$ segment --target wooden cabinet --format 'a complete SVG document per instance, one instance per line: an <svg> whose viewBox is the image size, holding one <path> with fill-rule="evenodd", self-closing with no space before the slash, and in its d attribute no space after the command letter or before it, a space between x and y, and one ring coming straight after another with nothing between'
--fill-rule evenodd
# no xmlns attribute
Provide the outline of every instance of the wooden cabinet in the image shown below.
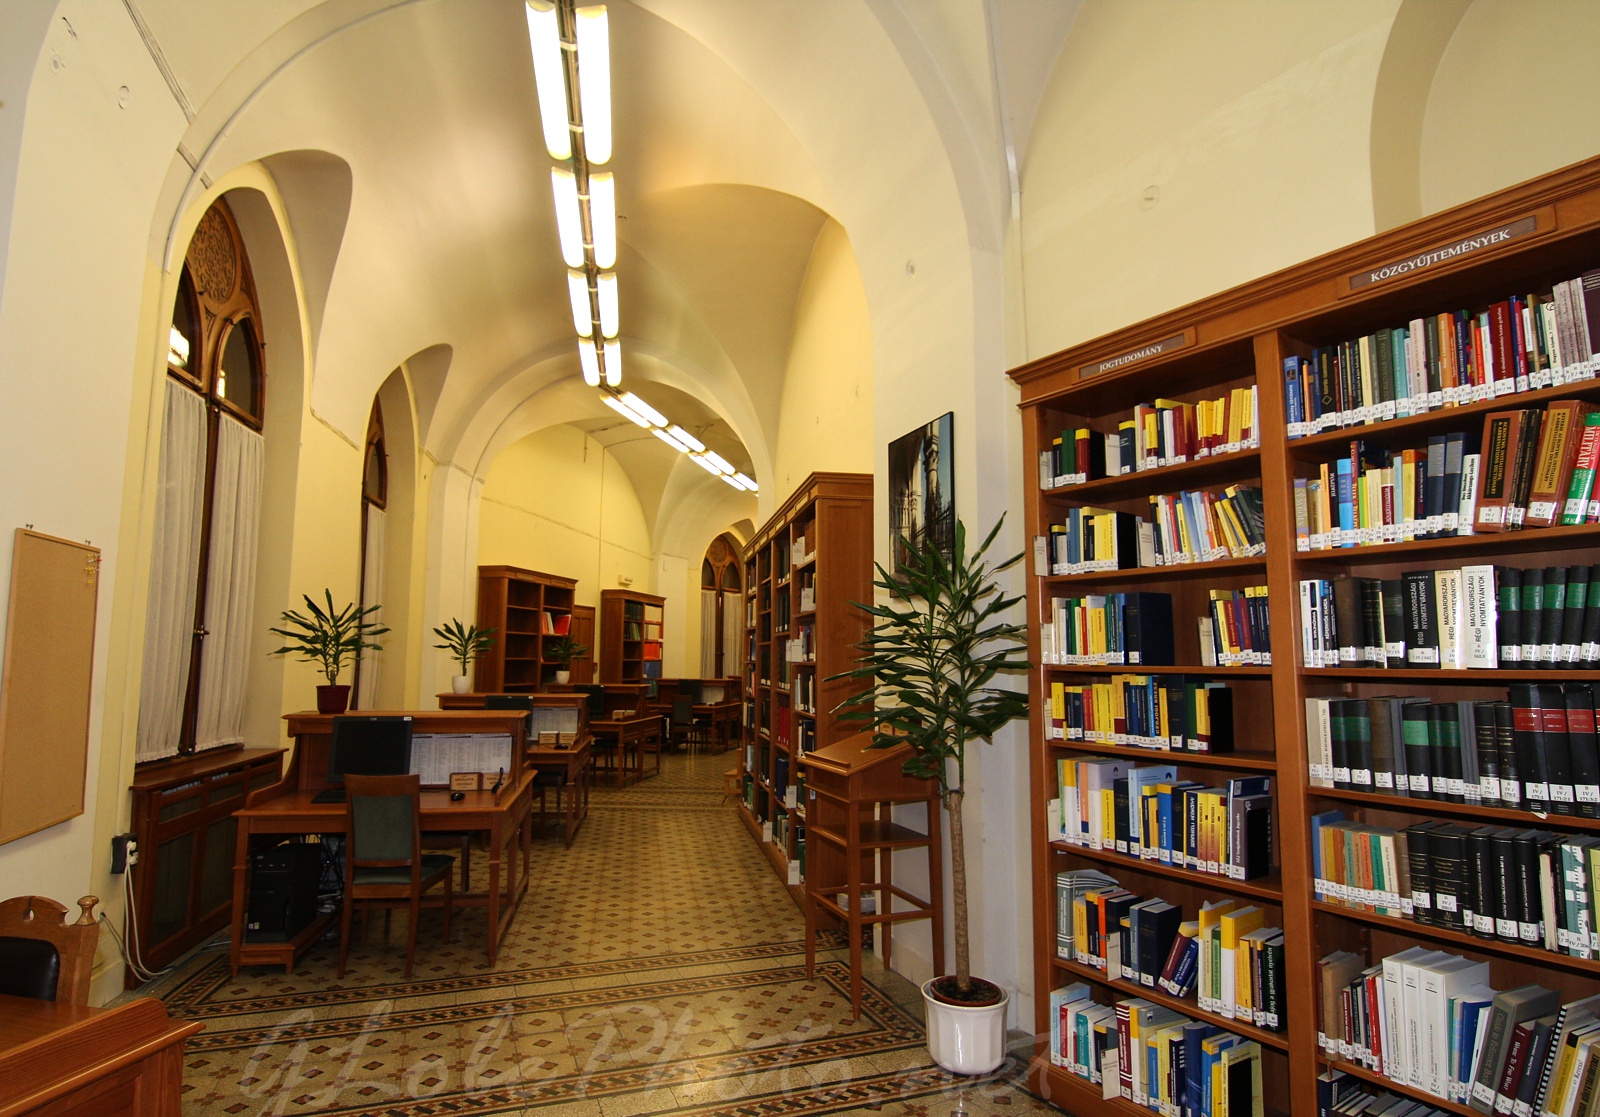
<svg viewBox="0 0 1600 1117"><path fill-rule="evenodd" d="M600 684L635 683L662 677L664 597L626 590L606 590L601 592L599 654Z"/></svg>
<svg viewBox="0 0 1600 1117"><path fill-rule="evenodd" d="M572 613L571 634L575 640L588 649L583 656L573 660L570 665L571 675L570 682L574 684L591 684L595 681L596 665L596 610L593 606L575 605Z"/></svg>
<svg viewBox="0 0 1600 1117"><path fill-rule="evenodd" d="M545 656L546 642L559 635L571 635L576 579L508 566L479 566L478 577L477 626L495 629L493 647L476 661L473 691L483 693L533 692L554 681L558 665Z"/></svg>
<svg viewBox="0 0 1600 1117"><path fill-rule="evenodd" d="M161 968L232 921L232 874L236 828L231 813L244 806L246 793L280 780L283 749L229 749L137 768L132 786L132 829L138 845L139 861L131 870L142 964L152 970ZM129 989L140 983L129 970L126 981Z"/></svg>
<svg viewBox="0 0 1600 1117"><path fill-rule="evenodd" d="M745 553L746 572L743 748L741 752L741 816L798 903L803 896L806 835L799 758L858 732L859 724L843 720L834 708L863 688L857 680L830 680L829 676L851 669L857 658L855 647L868 629L868 616L849 603L872 597L872 476L863 474L813 473L755 535Z"/></svg>
<svg viewBox="0 0 1600 1117"><path fill-rule="evenodd" d="M1600 400L1587 349L1547 388L1533 380L1490 399L1455 386L1451 404L1385 418L1389 382L1374 376L1376 405L1349 380L1318 383L1316 398L1366 421L1330 429L1288 430L1307 418L1297 408L1300 359L1364 369L1363 348L1403 326L1418 332L1402 376L1439 370L1432 330L1451 331L1442 319L1471 323L1512 297L1540 295L1600 263L1600 160L1591 160L1430 217L1012 370L1021 391L1027 524L1036 565L1045 557L1052 526L1089 505L1149 517L1151 496L1188 490L1214 494L1233 482L1260 486L1265 553L1172 566L1059 573L1033 566L1028 582L1031 812L1035 1035L1048 1036L1051 991L1084 980L1102 1004L1142 997L1261 1044L1267 1112L1316 1113L1319 1074L1339 1071L1456 1114L1473 1112L1330 1054L1319 1044L1319 958L1346 949L1368 966L1418 943L1489 964L1490 986L1503 991L1531 982L1560 992L1563 1003L1600 993L1600 962L1380 912L1377 904L1317 899L1311 822L1335 810L1358 829L1399 829L1438 818L1470 828L1489 821L1593 838L1600 821L1571 814L1536 815L1451 798L1425 799L1311 782L1306 700L1414 695L1435 703L1507 698L1507 683L1527 677L1519 671L1307 666L1300 582L1351 575L1375 580L1474 563L1526 568L1592 563L1600 528L1592 525L1384 541L1387 531L1330 549L1297 549L1297 486L1371 449L1410 450L1448 432L1478 432L1492 410L1540 407L1554 399ZM1200 903L1221 897L1260 907L1283 933L1286 1027L1270 1032L1057 955L1057 873L1086 868L1101 870L1141 897L1167 899L1193 920ZM1249 881L1214 875L1160 860L1143 860L1051 831L1063 763L1092 757L1175 765L1179 779L1218 786L1231 777L1270 776L1273 801L1272 872ZM1060 487L1039 456L1069 429L1116 432L1138 403L1165 397L1188 403L1252 383L1257 392L1259 446L1236 445L1219 455ZM1234 689L1235 751L1218 753L1165 752L1117 739L1080 740L1055 732L1053 689L1163 672L1226 683ZM1171 595L1177 653L1172 667L1091 666L1081 654L1044 664L1044 628L1056 614L1055 599L1149 590ZM1271 662L1203 667L1196 636L1208 588L1233 589L1266 586L1271 626ZM1042 1044L1030 1067L1030 1084L1042 1098L1084 1117L1142 1112L1056 1065ZM1593 670L1550 669L1534 676L1553 684L1594 682ZM1502 373L1523 360L1502 348Z"/></svg>

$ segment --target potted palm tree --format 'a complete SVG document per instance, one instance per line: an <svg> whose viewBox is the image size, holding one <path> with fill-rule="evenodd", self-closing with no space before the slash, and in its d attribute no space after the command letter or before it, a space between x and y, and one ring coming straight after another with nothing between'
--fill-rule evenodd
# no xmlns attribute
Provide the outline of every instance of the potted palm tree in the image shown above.
<svg viewBox="0 0 1600 1117"><path fill-rule="evenodd" d="M567 634L546 641L543 650L543 658L556 664L557 668L555 681L559 684L566 684L570 682L571 676L570 665L572 660L583 657L590 649Z"/></svg>
<svg viewBox="0 0 1600 1117"><path fill-rule="evenodd" d="M902 537L905 557L892 574L879 564L874 585L890 595L884 605L855 604L876 619L874 626L861 643L858 668L834 677L863 679L869 685L838 707L843 717L867 722L874 732L874 749L909 745L914 753L902 766L907 775L937 780L950 836L956 973L936 976L923 985L930 1055L945 1069L961 1074L987 1074L1003 1062L1007 991L971 974L967 885L962 811L967 743L988 739L1006 723L1028 711L1026 695L992 685L1000 673L1027 670L1028 663L1017 655L1026 629L1003 618L1022 598L1005 596L994 576L1021 561L1021 553L992 567L984 558L1003 524L1003 516L969 556L964 525L956 522L952 555L948 562L935 543L920 546Z"/></svg>
<svg viewBox="0 0 1600 1117"><path fill-rule="evenodd" d="M381 607L377 605L362 607L353 602L336 609L330 591L325 589L325 605L319 605L308 595L303 595L306 613L286 609L280 616L285 626L268 629L286 640L285 645L269 654L277 655L298 654L302 661L318 663L327 683L317 687L317 708L320 713L340 714L348 710L350 686L337 683L344 664L358 655L363 648L381 652L382 646L371 638L390 632L389 628L368 618Z"/></svg>
<svg viewBox="0 0 1600 1117"><path fill-rule="evenodd" d="M438 649L447 651L460 667L460 672L452 678L452 689L454 693L461 694L470 692L470 667L473 661L485 654L492 645L495 628L480 629L476 624L465 625L456 617L444 625L436 628L432 631L442 642L433 646Z"/></svg>

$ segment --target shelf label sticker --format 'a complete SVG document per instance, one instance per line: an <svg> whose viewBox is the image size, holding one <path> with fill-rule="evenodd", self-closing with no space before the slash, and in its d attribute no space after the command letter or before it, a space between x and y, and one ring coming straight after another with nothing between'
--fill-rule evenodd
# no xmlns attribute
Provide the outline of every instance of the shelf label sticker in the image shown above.
<svg viewBox="0 0 1600 1117"><path fill-rule="evenodd" d="M1084 379L1103 374L1146 359L1182 348L1189 344L1189 330L1160 341L1092 364L1080 366L1079 378Z"/></svg>
<svg viewBox="0 0 1600 1117"><path fill-rule="evenodd" d="M1360 290L1373 284L1415 273L1484 249L1494 247L1538 231L1539 224L1537 215L1529 215L1466 238L1370 269L1365 269L1348 277L1348 287L1350 291Z"/></svg>

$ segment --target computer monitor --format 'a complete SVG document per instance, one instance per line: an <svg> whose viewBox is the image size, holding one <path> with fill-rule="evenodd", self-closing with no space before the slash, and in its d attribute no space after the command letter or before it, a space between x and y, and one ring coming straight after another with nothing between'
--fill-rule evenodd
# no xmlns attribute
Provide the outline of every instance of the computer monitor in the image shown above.
<svg viewBox="0 0 1600 1117"><path fill-rule="evenodd" d="M525 721L525 737L531 740L533 735L532 712L534 705L533 695L528 694L485 694L484 710L525 710L529 711Z"/></svg>
<svg viewBox="0 0 1600 1117"><path fill-rule="evenodd" d="M342 787L345 775L402 775L411 772L412 717L408 715L345 715L334 717L329 775L331 784Z"/></svg>
<svg viewBox="0 0 1600 1117"><path fill-rule="evenodd" d="M592 721L603 718L605 713L605 686L597 684L576 684L573 689L586 695L589 715Z"/></svg>
<svg viewBox="0 0 1600 1117"><path fill-rule="evenodd" d="M677 685L678 696L685 698L696 704L700 704L702 700L702 693L703 689L701 680L695 679L679 679Z"/></svg>

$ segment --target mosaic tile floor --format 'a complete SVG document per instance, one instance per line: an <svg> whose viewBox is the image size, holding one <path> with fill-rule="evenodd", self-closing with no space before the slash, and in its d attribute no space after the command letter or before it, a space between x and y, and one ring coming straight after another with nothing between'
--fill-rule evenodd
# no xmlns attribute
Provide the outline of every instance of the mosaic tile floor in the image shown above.
<svg viewBox="0 0 1600 1117"><path fill-rule="evenodd" d="M440 945L440 914L422 914L414 980L403 979L405 915L398 914L387 946L378 917L343 981L336 978L337 932L302 956L293 975L262 966L230 979L224 952L201 952L155 988L175 1015L207 1024L187 1048L185 1114L336 1114L413 1117L447 1114L538 1114L542 1117L671 1113L694 1117L787 1117L874 1112L896 1117L1055 1113L1013 1084L1021 1068L1013 1063L986 1081L957 1079L933 1066L922 1043L920 996L914 986L892 973L871 969L862 1018L851 1022L843 951L822 953L814 979L805 976L802 918L720 793L732 755L667 758L662 775L626 789L596 789L590 816L570 851L552 837L535 842L531 885L492 969L486 962L482 911L458 912L452 945Z"/></svg>

